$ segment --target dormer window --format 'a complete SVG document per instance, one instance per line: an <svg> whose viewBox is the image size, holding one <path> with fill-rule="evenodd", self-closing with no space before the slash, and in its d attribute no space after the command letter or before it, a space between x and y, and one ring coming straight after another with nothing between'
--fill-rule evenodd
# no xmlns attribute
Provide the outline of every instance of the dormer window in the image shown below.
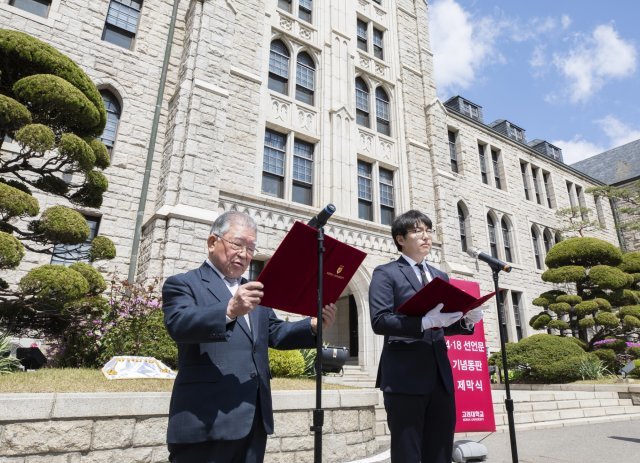
<svg viewBox="0 0 640 463"><path fill-rule="evenodd" d="M478 120L479 118L479 108L476 106L468 102L463 100L461 104L462 113L474 119Z"/></svg>

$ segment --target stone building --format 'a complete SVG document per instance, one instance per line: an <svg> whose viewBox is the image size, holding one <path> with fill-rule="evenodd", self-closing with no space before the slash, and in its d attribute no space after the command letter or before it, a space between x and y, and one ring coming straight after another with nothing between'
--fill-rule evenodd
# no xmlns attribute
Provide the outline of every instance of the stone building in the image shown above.
<svg viewBox="0 0 640 463"><path fill-rule="evenodd" d="M254 276L273 252L295 220L307 221L329 202L338 207L325 232L369 254L340 299L339 323L326 333L325 341L350 348L351 362L373 373L383 341L370 328L367 295L372 269L398 256L388 229L394 216L411 208L421 209L434 220L434 245L429 260L456 278L480 280L483 293L494 288L490 270L464 252L471 247L482 249L512 263L513 272L501 276L501 286L507 289L505 324L511 341L533 333L527 322L537 310L529 302L549 286L540 281L546 251L559 239L557 209L581 203L597 211L604 228L596 236L618 244L610 205L597 203L584 191L598 181L562 163L561 150L540 139L527 143L524 129L506 120L485 124L481 106L457 95L443 103L436 96L425 0L188 0L144 2L140 0L0 0L0 27L25 31L51 44L76 61L100 87L110 115L103 139L111 148L112 166L105 172L111 184L100 211L82 210L97 232L113 238L119 256L104 269L140 277L164 277L198 266L205 256L205 241L212 220L223 210L245 210L259 221L258 253L250 270ZM499 347L495 303L486 318L487 340L492 351ZM29 265L46 263L38 256L29 256ZM42 206L54 200L42 197Z"/></svg>
<svg viewBox="0 0 640 463"><path fill-rule="evenodd" d="M572 167L608 185L637 192L638 185L637 183L640 179L640 140L636 140L603 152L573 164ZM623 251L640 251L640 230L622 229L620 238ZM619 222L624 224L625 220L624 213L620 213ZM618 208L623 205L621 202Z"/></svg>

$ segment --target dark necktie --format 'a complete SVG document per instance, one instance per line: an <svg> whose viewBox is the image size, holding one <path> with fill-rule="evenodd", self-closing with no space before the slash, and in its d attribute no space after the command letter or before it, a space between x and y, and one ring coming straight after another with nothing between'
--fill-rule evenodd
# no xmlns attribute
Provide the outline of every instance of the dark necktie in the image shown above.
<svg viewBox="0 0 640 463"><path fill-rule="evenodd" d="M422 282L422 286L426 286L429 281L426 274L424 267L424 265L420 263L416 263L418 264L415 264L418 268L420 272L421 282Z"/></svg>

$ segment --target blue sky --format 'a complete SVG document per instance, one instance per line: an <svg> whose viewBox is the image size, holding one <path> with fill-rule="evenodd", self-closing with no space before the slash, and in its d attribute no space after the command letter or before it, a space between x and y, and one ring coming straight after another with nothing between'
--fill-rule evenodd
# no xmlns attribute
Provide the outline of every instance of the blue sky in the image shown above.
<svg viewBox="0 0 640 463"><path fill-rule="evenodd" d="M565 162L570 164L606 150L640 138L640 3L636 0L616 0L609 2L590 0L430 0L429 15L436 84L439 98L443 101L458 94L483 107L485 124L500 119L506 119L526 130L527 140L540 139L546 140L562 149Z"/></svg>

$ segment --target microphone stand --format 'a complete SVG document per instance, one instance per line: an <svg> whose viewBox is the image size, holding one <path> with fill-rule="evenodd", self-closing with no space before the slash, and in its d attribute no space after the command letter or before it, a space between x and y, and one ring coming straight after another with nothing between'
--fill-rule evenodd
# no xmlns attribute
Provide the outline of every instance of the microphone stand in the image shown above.
<svg viewBox="0 0 640 463"><path fill-rule="evenodd" d="M318 259L317 264L318 273L317 282L317 332L315 372L316 374L316 407L313 411L313 424L310 429L314 434L314 463L322 463L322 430L324 422L324 411L322 407L322 351L323 347L322 342L322 319L323 297L323 265L324 243L324 227L317 227L317 239L318 243L317 252Z"/></svg>
<svg viewBox="0 0 640 463"><path fill-rule="evenodd" d="M511 450L512 459L512 463L518 463L517 445L516 440L514 417L514 407L510 392L510 384L508 374L508 370L506 348L506 337L507 339L506 327L502 322L505 318L502 297L500 292L498 283L499 273L502 269L498 264L489 264L492 270L498 313L498 321L501 350L502 363L504 374L504 380L506 396L505 401L505 407L507 412Z"/></svg>

